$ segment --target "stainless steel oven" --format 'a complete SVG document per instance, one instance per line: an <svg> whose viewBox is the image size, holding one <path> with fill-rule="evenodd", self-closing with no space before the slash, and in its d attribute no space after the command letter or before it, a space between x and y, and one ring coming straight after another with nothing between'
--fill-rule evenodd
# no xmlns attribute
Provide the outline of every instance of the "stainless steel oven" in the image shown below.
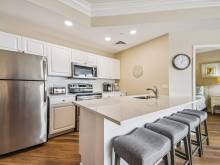
<svg viewBox="0 0 220 165"><path fill-rule="evenodd" d="M72 63L72 77L75 78L93 79L97 78L97 66L81 65L82 64Z"/></svg>
<svg viewBox="0 0 220 165"><path fill-rule="evenodd" d="M93 92L93 86L92 84L82 83L74 83L72 84L68 84L68 87L69 93L75 94L76 95L75 99L77 100L75 101L91 100L94 99L101 99L102 97L102 93L97 92ZM76 115L75 113L76 119L75 118L76 123L74 124L76 124L75 128L77 128L74 130L79 131L79 120L80 112L79 107L76 106Z"/></svg>

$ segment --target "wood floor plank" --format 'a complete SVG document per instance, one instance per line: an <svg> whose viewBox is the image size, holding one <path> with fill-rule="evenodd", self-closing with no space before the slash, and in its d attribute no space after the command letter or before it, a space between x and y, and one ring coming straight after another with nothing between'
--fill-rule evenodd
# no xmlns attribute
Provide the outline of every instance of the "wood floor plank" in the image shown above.
<svg viewBox="0 0 220 165"><path fill-rule="evenodd" d="M63 135L52 139L47 143L43 145L39 146L13 154L0 158L0 165L80 165L79 144L79 133L68 133L70 134ZM204 145L204 156L200 159L197 155L193 159L193 165L220 165L220 115L209 115L208 125L209 129L210 141L210 146ZM182 161L178 159L177 165L181 165Z"/></svg>

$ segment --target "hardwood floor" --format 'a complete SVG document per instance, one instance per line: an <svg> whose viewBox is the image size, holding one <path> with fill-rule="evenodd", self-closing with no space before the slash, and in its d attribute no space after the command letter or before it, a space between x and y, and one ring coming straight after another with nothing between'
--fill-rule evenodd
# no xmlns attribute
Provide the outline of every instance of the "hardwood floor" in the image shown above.
<svg viewBox="0 0 220 165"><path fill-rule="evenodd" d="M79 148L78 141L79 135L76 133L71 133L51 139L47 144L30 149L11 155L4 157L0 159L0 165L79 165L80 160L80 156L78 153ZM220 115L213 116L209 115L209 120L208 122L210 138L210 146L204 145L204 155L201 159L196 155L193 159L193 165L220 165ZM179 160L178 165L182 164Z"/></svg>
<svg viewBox="0 0 220 165"><path fill-rule="evenodd" d="M78 136L79 137L78 133L72 133L64 135L52 139L47 143L43 145L39 146L17 153L8 156L0 159L0 165L79 165L80 163L80 156L78 152L79 150L79 144L78 146L79 140Z"/></svg>

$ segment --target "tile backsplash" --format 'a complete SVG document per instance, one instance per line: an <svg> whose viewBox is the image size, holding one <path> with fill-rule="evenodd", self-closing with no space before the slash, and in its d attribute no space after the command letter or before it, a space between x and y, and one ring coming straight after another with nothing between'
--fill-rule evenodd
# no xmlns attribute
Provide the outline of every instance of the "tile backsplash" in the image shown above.
<svg viewBox="0 0 220 165"><path fill-rule="evenodd" d="M115 81L115 80L99 79L94 80L80 79L71 79L60 77L48 77L47 83L48 89L48 91L50 87L59 86L57 87L64 86L67 88L67 93L68 91L68 84L73 83L88 83L93 85L93 91L96 92L102 92L102 84L105 82L114 83Z"/></svg>

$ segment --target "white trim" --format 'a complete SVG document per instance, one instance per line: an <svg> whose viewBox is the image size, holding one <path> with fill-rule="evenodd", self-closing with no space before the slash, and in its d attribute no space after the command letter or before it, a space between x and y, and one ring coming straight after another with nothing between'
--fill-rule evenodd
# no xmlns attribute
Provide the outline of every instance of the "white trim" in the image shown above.
<svg viewBox="0 0 220 165"><path fill-rule="evenodd" d="M89 16L91 16L91 7L90 3L85 0L58 0L61 2L68 6L69 6Z"/></svg>
<svg viewBox="0 0 220 165"><path fill-rule="evenodd" d="M162 0L152 1L146 2L146 0L137 0L133 1L128 1L110 2L106 2L96 3L91 5L92 7L91 11L92 16L106 16L121 15L139 13L156 12L161 11L165 11L183 9L199 8L208 7L220 6L220 2L218 1L219 2L212 0L183 0L179 1L175 0L165 0L167 1Z"/></svg>
<svg viewBox="0 0 220 165"><path fill-rule="evenodd" d="M88 1L84 0L58 0L61 2L85 14L89 16L108 16L121 15L139 13L155 12L172 10L187 9L196 8L213 7L220 6L220 1L214 0L180 0L182 1L176 0L165 0L167 1L161 0L148 1L144 0L133 0L121 1L121 0L109 2L104 2L104 1L89 3Z"/></svg>
<svg viewBox="0 0 220 165"><path fill-rule="evenodd" d="M215 48L219 47L220 49L220 44L209 44L207 45L193 45L193 53L192 64L193 62L192 71L192 88L193 86L192 90L193 88L192 95L194 99L196 96L196 50L199 48L208 48L212 47L210 48Z"/></svg>

